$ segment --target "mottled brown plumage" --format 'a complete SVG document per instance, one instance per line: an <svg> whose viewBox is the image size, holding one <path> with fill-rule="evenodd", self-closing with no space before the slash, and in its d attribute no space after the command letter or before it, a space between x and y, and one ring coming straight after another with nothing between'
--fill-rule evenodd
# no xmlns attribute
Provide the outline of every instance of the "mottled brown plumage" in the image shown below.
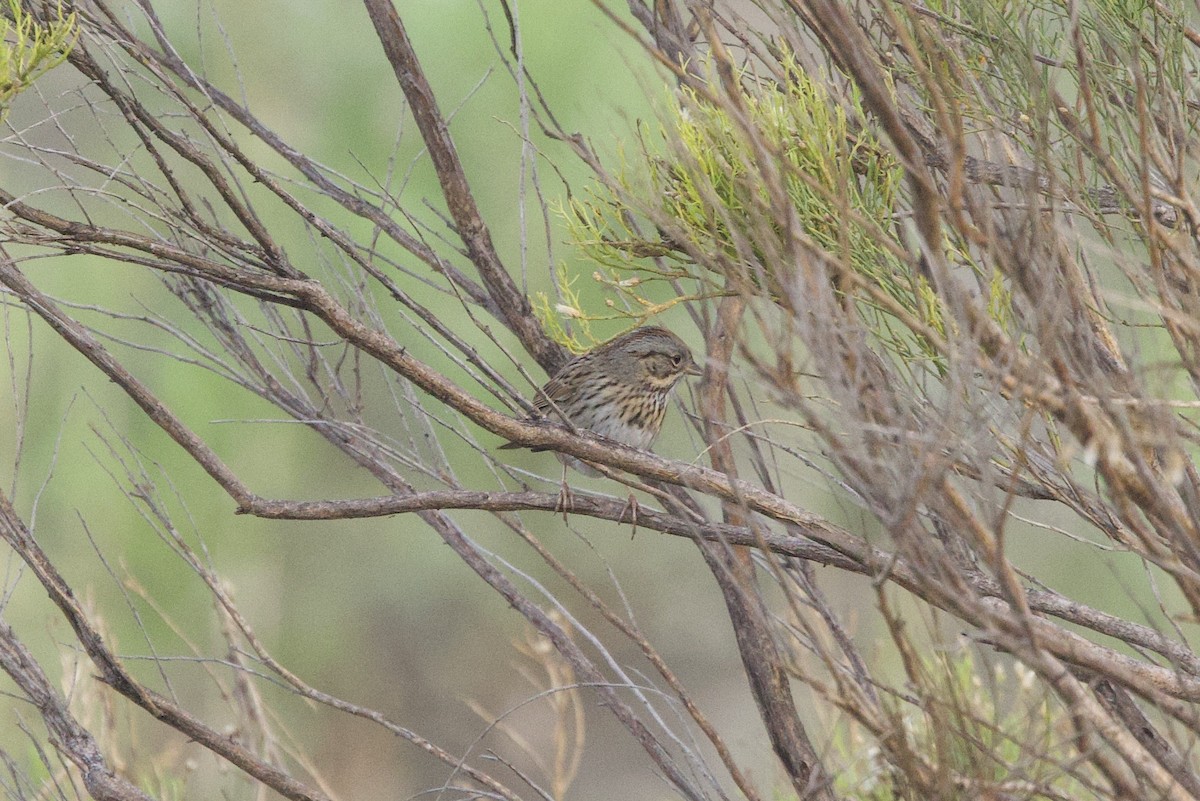
<svg viewBox="0 0 1200 801"><path fill-rule="evenodd" d="M639 449L649 448L661 429L670 392L684 375L701 375L686 344L666 329L650 326L636 329L570 361L539 390L533 402L541 413L552 420L561 412L573 425ZM501 448L521 447L510 443Z"/></svg>

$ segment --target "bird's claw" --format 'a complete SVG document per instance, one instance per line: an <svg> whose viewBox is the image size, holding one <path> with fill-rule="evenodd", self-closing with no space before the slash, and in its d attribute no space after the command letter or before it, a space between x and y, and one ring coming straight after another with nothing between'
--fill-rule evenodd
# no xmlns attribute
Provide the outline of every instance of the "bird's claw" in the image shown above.
<svg viewBox="0 0 1200 801"><path fill-rule="evenodd" d="M573 511L574 503L573 493L566 481L565 474L561 485L554 511L562 513L564 524L568 519L568 514Z"/></svg>
<svg viewBox="0 0 1200 801"><path fill-rule="evenodd" d="M632 525L631 536L631 540L635 537L638 523L638 514L639 506L636 497L631 493L628 497L627 501L618 516L618 523L625 522L625 517L627 510L629 513L629 521Z"/></svg>

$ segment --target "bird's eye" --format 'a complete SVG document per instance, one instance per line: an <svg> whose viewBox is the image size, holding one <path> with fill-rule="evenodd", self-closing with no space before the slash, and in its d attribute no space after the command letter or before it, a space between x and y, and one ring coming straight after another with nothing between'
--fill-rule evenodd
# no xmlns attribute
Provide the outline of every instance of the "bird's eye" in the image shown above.
<svg viewBox="0 0 1200 801"><path fill-rule="evenodd" d="M672 361L675 366L679 366L682 362L683 358L681 354L676 354L672 357Z"/></svg>

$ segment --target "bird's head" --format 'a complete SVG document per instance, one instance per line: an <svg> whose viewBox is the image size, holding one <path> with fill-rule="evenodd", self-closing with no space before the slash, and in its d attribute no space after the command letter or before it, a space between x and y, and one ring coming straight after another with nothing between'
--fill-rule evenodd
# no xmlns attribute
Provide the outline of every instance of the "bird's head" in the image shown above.
<svg viewBox="0 0 1200 801"><path fill-rule="evenodd" d="M658 391L667 392L685 375L700 376L702 372L695 362L687 345L678 337L665 329L657 327L643 327L629 333L609 345L626 357L623 361L628 360L633 374L628 377L638 383L643 383Z"/></svg>

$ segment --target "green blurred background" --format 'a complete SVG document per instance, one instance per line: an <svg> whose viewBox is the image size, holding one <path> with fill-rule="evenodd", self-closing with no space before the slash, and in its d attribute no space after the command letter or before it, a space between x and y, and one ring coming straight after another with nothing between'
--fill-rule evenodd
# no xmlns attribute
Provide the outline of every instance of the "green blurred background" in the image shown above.
<svg viewBox="0 0 1200 801"><path fill-rule="evenodd" d="M496 713L519 706L537 692L520 674L532 666L510 646L526 634L523 622L415 517L332 523L269 522L233 515L233 502L128 400L42 325L9 308L5 332L16 358L3 364L0 442L21 513L33 516L37 537L75 588L98 609L123 655L191 655L178 630L186 631L200 653L222 655L208 592L126 498L114 477L123 437L138 445L147 479L157 482L186 536L225 578L257 632L285 665L316 687L383 713L455 754L491 748L515 755L471 705ZM398 175L412 173L399 195L414 209L440 192L364 9L356 3L220 0L212 4L162 3L158 10L182 55L235 97L240 91L260 119L298 149L367 186L383 180L392 158ZM611 569L645 633L659 648L761 784L776 776L740 669L723 604L695 548L685 540L574 519L569 530L556 515L525 516L549 548L615 605L621 601L608 574ZM514 269L520 264L518 198L520 138L517 93L485 29L485 10L503 47L508 38L499 5L444 0L397 4L439 98L499 252ZM528 67L566 130L581 132L602 155L635 147L637 121L650 119L670 88L638 48L591 4L535 0L517 5ZM239 389L164 356L118 349L145 380L262 496L282 498L350 498L377 494L381 489L308 431ZM343 797L406 798L446 780L447 768L367 723L300 703L263 682L264 698L285 713L276 725ZM142 714L113 723L110 736L129 750L128 773L165 797L201 797L221 786L235 798L248 795L239 778L215 776L215 761ZM155 276L129 267L76 258L27 261L22 266L41 288L62 299L136 313L144 305L170 317L175 311ZM607 798L613 786L638 799L671 796L623 731L588 697L588 753L571 798ZM71 636L30 576L8 557L4 615L49 665L63 658L68 689L85 696L88 671L71 648ZM585 299L602 309L602 293L588 291L592 268L575 253L557 216L547 249L535 198L526 201L529 287L548 290L547 261L579 276ZM561 593L564 585L489 515L456 515L473 539ZM867 582L823 571L819 577L872 656L874 629L863 621L874 598ZM802 502L849 525L872 529L856 510L810 482ZM538 137L536 143L577 192L589 178L565 148ZM673 412L658 451L690 460L700 449ZM529 704L509 719L537 747L547 739L545 705ZM270 222L301 270L311 245L282 213ZM196 700L189 681L210 688L199 665L172 664L168 674L181 699ZM1107 594L1063 561L1040 575L1068 593L1088 582L1096 594ZM568 190L544 161L539 172L551 206L564 201ZM18 99L10 122L29 124L46 111L34 96ZM549 455L519 454L512 460L551 475L558 470ZM199 711L217 729L233 723L227 706L215 702ZM5 698L1 730L18 715L38 731L30 711ZM0 743L16 754L29 753L28 741L12 726ZM698 343L686 315L675 309L664 321ZM798 701L819 733L829 728L799 687ZM108 329L151 343L145 327L119 322ZM48 87L65 88L78 78L66 68L45 78ZM635 648L617 652L625 664L645 669ZM1034 533L1014 532L1046 560ZM141 676L155 682L153 666L132 660ZM33 354L31 387L22 385L29 349ZM411 346L423 358L437 358L419 338ZM386 413L393 400L381 394L371 399ZM600 337L620 330L616 324L595 327ZM575 604L585 623L598 620Z"/></svg>
<svg viewBox="0 0 1200 801"><path fill-rule="evenodd" d="M380 711L452 752L476 756L486 747L520 758L471 706L496 714L521 705L537 692L520 673L537 667L511 647L526 636L525 625L415 516L341 523L269 522L233 515L233 502L120 392L36 321L9 307L5 333L16 360L6 362L0 440L19 510L33 520L37 538L81 596L91 603L136 672L158 688L165 685L143 656L224 656L208 592L122 493L120 461L157 483L177 525L225 579L256 631L284 664L321 690ZM364 9L356 3L226 2L212 4L161 3L157 10L183 56L225 90L244 99L260 119L296 148L369 187L385 179L391 158L408 185L394 190L420 215L424 197L439 205L436 181ZM542 514L528 519L549 546L615 604L620 600L605 575L611 566L648 636L660 645L715 719L735 732L754 724L753 704L743 689L722 607L691 544L643 532L631 543L627 527L595 526ZM515 85L501 65L476 2L403 2L397 6L439 98L499 251L513 267L519 264L519 115ZM380 487L312 434L251 395L195 367L110 344L261 496L282 498L348 498L379 494ZM636 46L589 4L543 1L518 6L528 66L566 130L582 132L601 153L614 154L665 89ZM268 683L259 683L266 701L285 714L272 723L343 797L408 798L447 779L448 768L364 722L303 704ZM163 797L204 797L221 788L244 798L250 785L215 771L216 761L140 713L95 727L127 751L127 774ZM26 260L21 267L44 290L62 300L138 314L149 309L194 326L149 272L83 258ZM81 717L105 718L86 665L38 584L7 557L4 614L46 665L64 664L64 685ZM618 783L647 797L668 795L628 737L587 697L589 750L573 798L604 797L615 767L640 766ZM526 206L531 241L527 274L531 289L548 289L547 260L587 278L593 270L573 253L557 215L548 251L536 198ZM470 537L562 591L546 569L488 515L459 515ZM187 703L213 693L200 664L170 664L170 688ZM36 763L28 739L9 723L18 716L40 732L31 711L6 698L0 745ZM307 257L310 245L288 214L266 219L300 269L320 271ZM545 704L529 704L508 719L537 747L547 746ZM30 94L17 100L9 122L19 128L44 118L47 106ZM145 344L166 346L167 340L134 323L108 321L103 329ZM196 711L217 729L237 725L227 704L215 699ZM550 146L549 155L574 185L588 176L563 148ZM79 78L68 66L44 78L47 97L76 85ZM567 196L563 184L543 162L540 173L551 205ZM550 455L512 458L549 474L559 470ZM507 37L499 5L485 7L502 44ZM45 176L31 173L21 189L36 191ZM121 446L122 437L138 446L141 463ZM380 393L372 399L386 413L393 400ZM435 358L426 342L414 338L416 352ZM32 383L22 384L31 351ZM85 147L88 128L72 130ZM600 337L620 328L597 326ZM25 177L15 165L8 180ZM633 650L619 656L636 665Z"/></svg>

